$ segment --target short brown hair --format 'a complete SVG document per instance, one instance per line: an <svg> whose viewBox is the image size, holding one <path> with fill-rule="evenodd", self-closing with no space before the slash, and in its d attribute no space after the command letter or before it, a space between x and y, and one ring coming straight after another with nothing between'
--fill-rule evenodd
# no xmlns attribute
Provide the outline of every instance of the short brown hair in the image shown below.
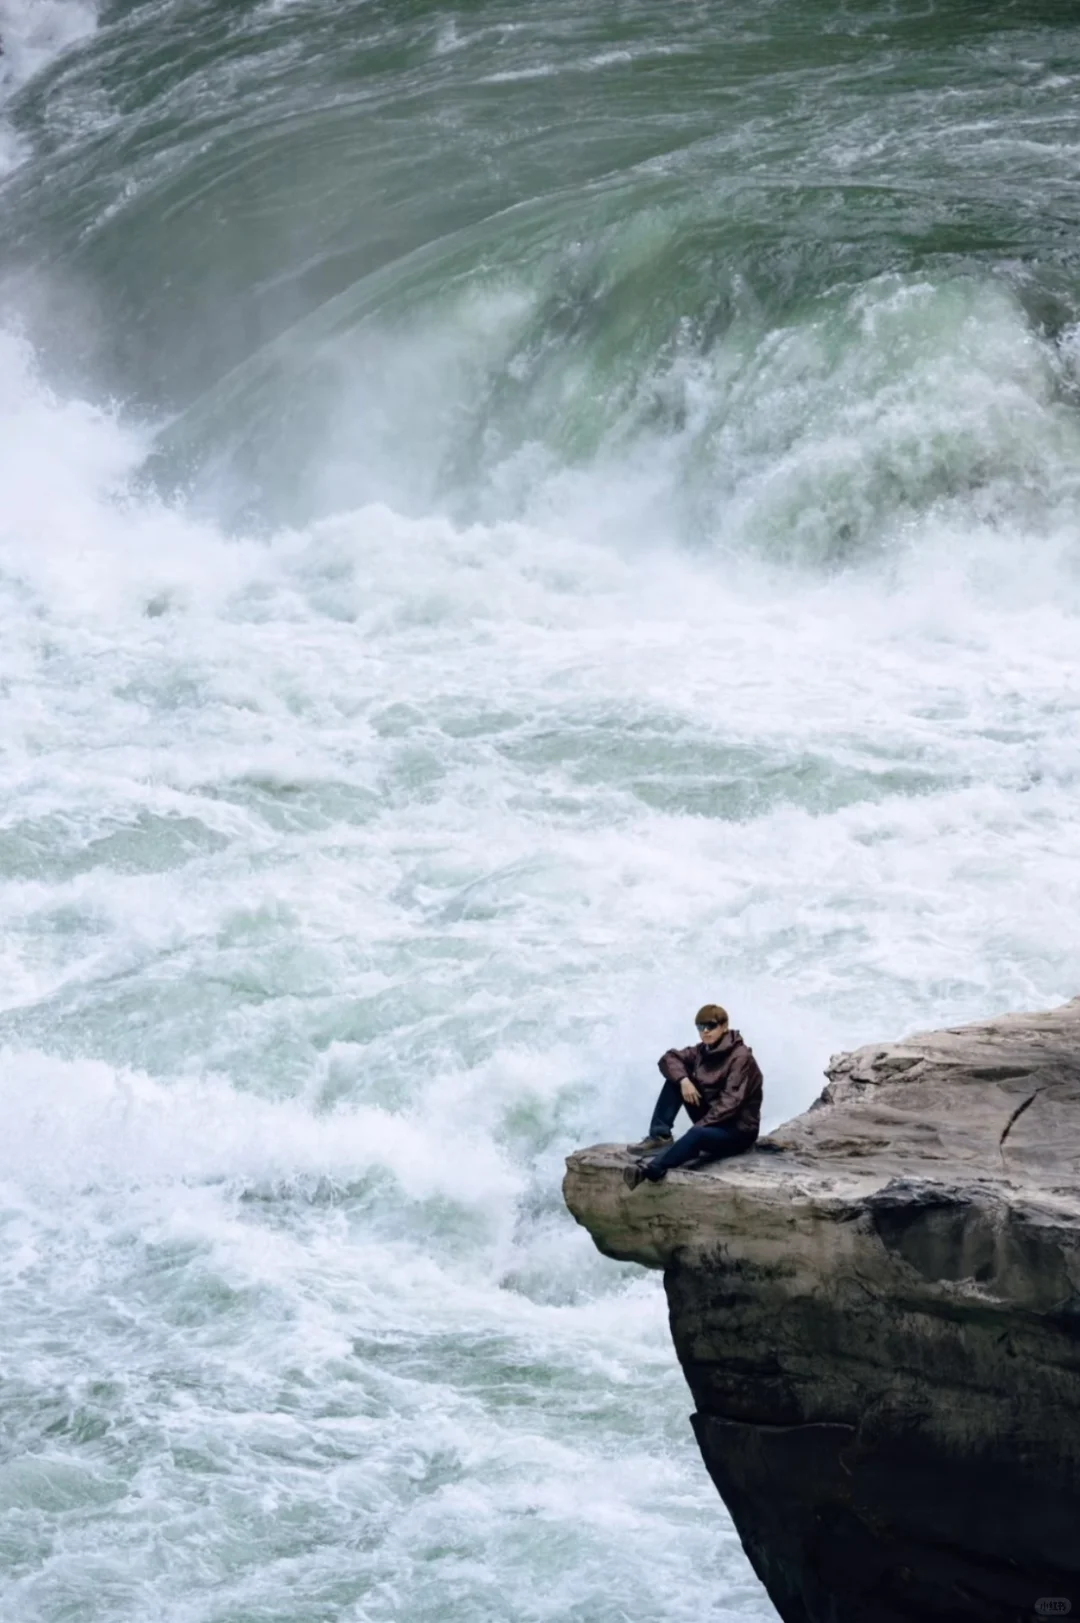
<svg viewBox="0 0 1080 1623"><path fill-rule="evenodd" d="M727 1011L721 1006L716 1004L706 1004L700 1009L695 1017L695 1025L700 1026L717 1024L727 1026L729 1022Z"/></svg>

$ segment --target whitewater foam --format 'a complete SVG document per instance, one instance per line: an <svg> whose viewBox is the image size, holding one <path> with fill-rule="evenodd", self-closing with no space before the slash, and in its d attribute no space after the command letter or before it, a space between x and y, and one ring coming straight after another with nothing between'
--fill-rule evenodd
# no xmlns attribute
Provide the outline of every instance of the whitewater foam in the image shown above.
<svg viewBox="0 0 1080 1623"><path fill-rule="evenodd" d="M0 335L0 698L6 796L0 811L0 1266L6 1327L0 1537L19 1620L199 1623L255 1613L273 1623L503 1623L736 1623L771 1616L695 1453L657 1280L601 1259L560 1205L561 1157L578 1143L644 1132L658 1082L655 1061L706 997L726 1002L764 1066L768 1124L808 1104L832 1049L1073 994L1078 980L1076 310L992 216L984 233L1012 256L948 252L925 224L912 175L940 170L965 66L937 64L923 119L892 118L913 80L875 46L871 96L846 34L810 39L731 8L615 23L592 10L382 25L367 8L277 3L225 11L158 6L124 11L122 50L63 65L63 142L49 150L51 102L26 95L43 148L4 191L25 322ZM11 4L7 86L93 14ZM32 348L51 286L86 314ZM913 166L891 171L910 124Z"/></svg>
<svg viewBox="0 0 1080 1623"><path fill-rule="evenodd" d="M0 151L0 179L12 171L27 154L28 149L6 119L7 103L19 89L64 51L88 38L96 27L98 6L95 0L0 0Z"/></svg>

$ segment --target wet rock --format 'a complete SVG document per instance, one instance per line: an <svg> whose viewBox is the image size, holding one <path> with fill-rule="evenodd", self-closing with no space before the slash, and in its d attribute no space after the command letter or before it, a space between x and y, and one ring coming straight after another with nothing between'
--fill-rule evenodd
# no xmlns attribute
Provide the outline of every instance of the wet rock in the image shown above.
<svg viewBox="0 0 1080 1623"><path fill-rule="evenodd" d="M1003 1623L1080 1611L1080 998L1060 1008L874 1045L832 1059L828 1085L812 1107L740 1158L629 1191L620 1175L630 1159L618 1146L598 1146L570 1156L564 1189L568 1206L606 1254L665 1269L673 1339L697 1409L692 1421L704 1459L784 1623L923 1623L934 1619Z"/></svg>

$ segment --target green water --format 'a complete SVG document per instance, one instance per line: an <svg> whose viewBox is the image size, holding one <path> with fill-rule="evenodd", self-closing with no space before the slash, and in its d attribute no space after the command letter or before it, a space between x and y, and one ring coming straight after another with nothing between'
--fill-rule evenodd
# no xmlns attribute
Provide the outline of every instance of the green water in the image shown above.
<svg viewBox="0 0 1080 1623"><path fill-rule="evenodd" d="M1074 994L1078 980L1077 716L1080 36L1062 4L561 4L10 0L0 6L0 751L0 1112L0 1615L33 1623L747 1623L775 1616L696 1454L658 1276L602 1260L563 1210L558 1183L570 1148L645 1130L662 1052L707 998L727 1004L763 1062L769 1122L806 1107L832 1049Z"/></svg>

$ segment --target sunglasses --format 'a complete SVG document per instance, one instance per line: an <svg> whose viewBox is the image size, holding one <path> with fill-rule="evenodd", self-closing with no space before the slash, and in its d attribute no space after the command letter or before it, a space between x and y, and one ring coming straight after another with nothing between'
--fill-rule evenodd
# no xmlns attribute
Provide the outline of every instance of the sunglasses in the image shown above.
<svg viewBox="0 0 1080 1623"><path fill-rule="evenodd" d="M712 1021L703 1023L699 1022L695 1022L696 1028L699 1032L704 1032L720 1028L721 1022L717 1021Z"/></svg>

